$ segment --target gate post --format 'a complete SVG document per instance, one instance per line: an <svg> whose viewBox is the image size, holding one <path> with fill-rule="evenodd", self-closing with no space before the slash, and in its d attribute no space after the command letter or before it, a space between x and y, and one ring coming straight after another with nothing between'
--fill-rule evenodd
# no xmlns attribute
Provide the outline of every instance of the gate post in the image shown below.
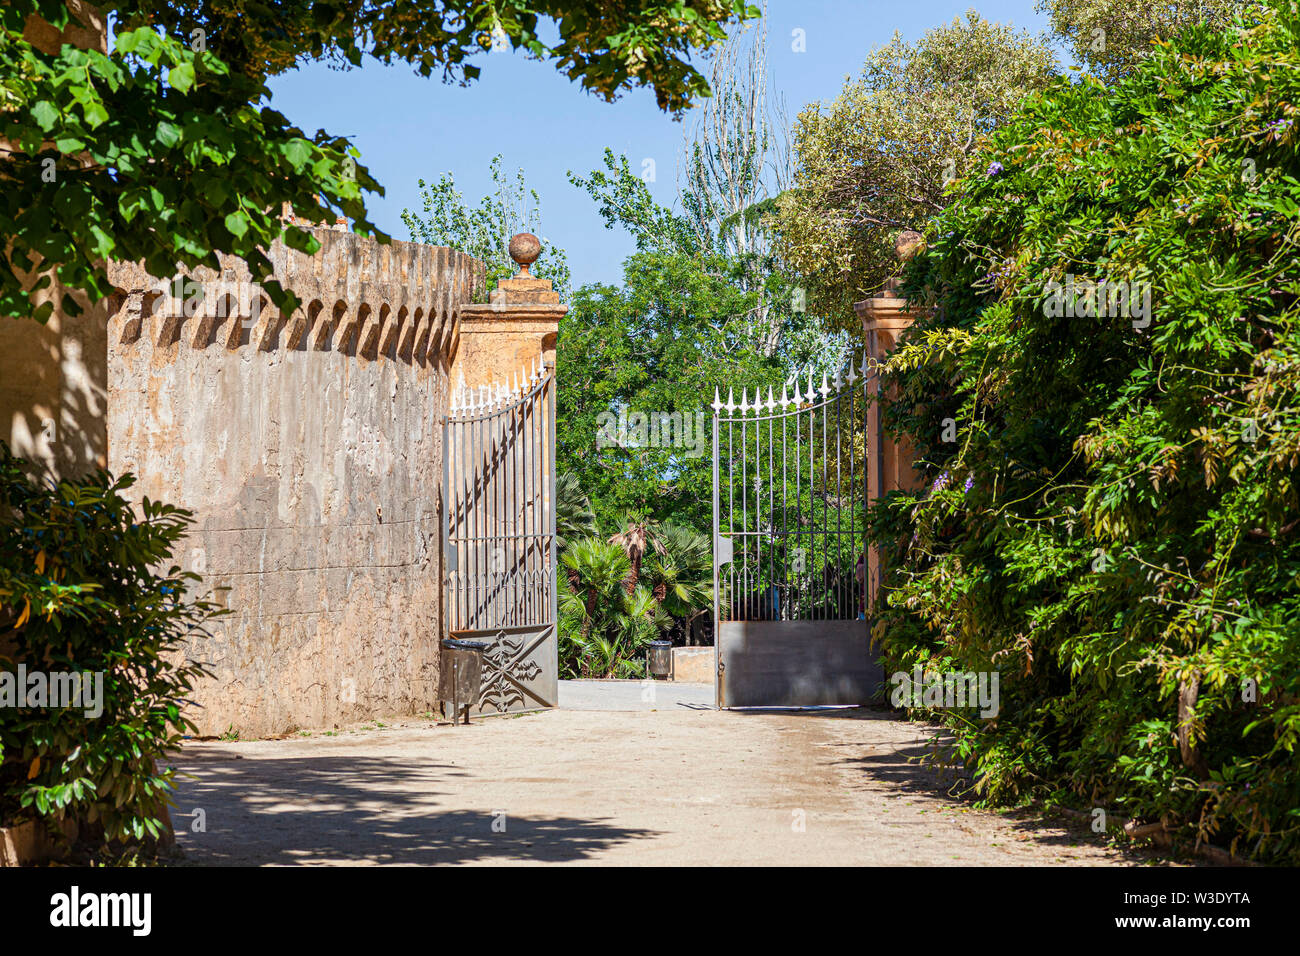
<svg viewBox="0 0 1300 956"><path fill-rule="evenodd" d="M461 385L468 389L504 381L514 372L537 363L548 366L554 365L558 323L570 307L559 303L559 294L553 290L551 280L532 277L528 269L540 254L541 246L536 236L521 232L511 239L508 250L521 271L513 278L500 280L487 303L466 304L461 307L458 342L449 377L449 389L453 392Z"/></svg>
<svg viewBox="0 0 1300 956"><path fill-rule="evenodd" d="M873 373L868 376L867 391L873 402L868 425L867 443L868 481L867 497L869 504L893 490L913 490L923 483L912 468L916 452L909 440L894 440L882 433L882 406L896 397L891 393L881 395L879 375ZM903 332L910 327L917 316L907 308L907 300L898 295L898 279L890 279L883 290L870 298L854 303L854 309L862 323L866 349L872 366L882 361L894 349ZM873 601L882 581L883 571L879 549L872 545L868 550L868 598ZM900 235L895 247L896 256L904 262L916 252L921 238L919 234L908 231Z"/></svg>

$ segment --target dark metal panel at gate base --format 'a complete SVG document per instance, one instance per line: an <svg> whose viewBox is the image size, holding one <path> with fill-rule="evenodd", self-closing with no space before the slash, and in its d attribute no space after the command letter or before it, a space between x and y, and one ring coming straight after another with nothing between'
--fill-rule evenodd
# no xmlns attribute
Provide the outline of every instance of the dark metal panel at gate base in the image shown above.
<svg viewBox="0 0 1300 956"><path fill-rule="evenodd" d="M770 387L765 394L715 395L713 406L713 503L716 701L718 707L850 705L865 703L877 697L884 679L870 646L867 599L867 524L869 385L876 373L865 355L828 379L787 382L778 395Z"/></svg>
<svg viewBox="0 0 1300 956"><path fill-rule="evenodd" d="M485 386L456 394L444 427L444 507L445 627L458 639L485 641L480 698L472 713L515 712L556 706L558 695L555 476L555 383L553 367L538 367L507 386Z"/></svg>
<svg viewBox="0 0 1300 956"><path fill-rule="evenodd" d="M558 674L556 666L556 625L548 624L478 630L464 630L451 632L455 639L485 642L488 646L482 658L481 695L474 713L513 712L557 706Z"/></svg>
<svg viewBox="0 0 1300 956"><path fill-rule="evenodd" d="M866 620L845 621L752 621L724 622L718 632L719 686L720 707L848 705L861 705L877 698L884 679L883 670L870 651Z"/></svg>

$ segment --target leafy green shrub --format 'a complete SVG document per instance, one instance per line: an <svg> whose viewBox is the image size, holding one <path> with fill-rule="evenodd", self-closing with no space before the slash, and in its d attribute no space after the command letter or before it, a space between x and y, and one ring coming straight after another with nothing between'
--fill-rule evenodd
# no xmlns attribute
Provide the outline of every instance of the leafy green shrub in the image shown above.
<svg viewBox="0 0 1300 956"><path fill-rule="evenodd" d="M712 611L713 591L712 583L713 563L712 541L709 536L680 525L663 524L653 530L661 548L651 548L641 569L641 578L647 583L654 598L666 614L682 624L682 632L689 638L692 620Z"/></svg>
<svg viewBox="0 0 1300 956"><path fill-rule="evenodd" d="M915 441L927 480L920 492L894 494L873 512L873 532L893 566L875 633L893 666L1001 672L1001 710L995 720L942 711L984 800L1007 803L1041 796L1166 825L1177 836L1213 838L1255 858L1300 862L1300 500L1300 380L1297 117L1300 94L1300 18L1293 3L1281 3L1224 31L1197 27L1155 50L1118 86L1062 81L1031 101L987 142L978 171L964 179L929 233L929 249L909 270L909 293L929 309L888 363L887 382L899 390L886 427ZM1083 280L1130 283L1130 298L1091 312ZM957 441L944 443L945 419L956 420ZM1151 312L1145 318L1141 284L1151 283Z"/></svg>
<svg viewBox="0 0 1300 956"><path fill-rule="evenodd" d="M644 676L644 653L646 645L660 634L670 622L648 587L635 583L629 592L627 581L632 562L622 547L593 536L571 542L560 559L566 573L561 575L558 598L560 669L564 677L633 678Z"/></svg>
<svg viewBox="0 0 1300 956"><path fill-rule="evenodd" d="M154 763L194 727L179 710L203 666L180 657L181 644L217 612L214 605L185 596L198 577L175 566L162 570L190 524L189 512L144 499L138 516L122 494L135 482L131 476L115 478L102 471L75 482L63 481L56 486L28 478L28 465L0 444L0 677L31 671L102 674L102 691L95 707L0 706L0 825L40 816L53 824L68 818L91 823L110 841L159 837L172 772Z"/></svg>

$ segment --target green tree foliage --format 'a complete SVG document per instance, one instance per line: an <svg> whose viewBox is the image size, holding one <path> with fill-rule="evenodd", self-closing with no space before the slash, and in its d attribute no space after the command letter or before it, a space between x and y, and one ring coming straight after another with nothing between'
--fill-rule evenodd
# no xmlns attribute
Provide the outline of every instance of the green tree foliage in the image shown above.
<svg viewBox="0 0 1300 956"><path fill-rule="evenodd" d="M401 217L414 241L454 248L474 256L484 262L486 269L486 292L493 291L500 280L515 275L518 269L507 251L510 238L521 231L537 233L543 249L530 271L533 276L550 280L563 301L569 299L571 278L564 250L554 245L542 234L540 199L536 191L527 187L523 169L518 170L513 183L503 174L499 154L490 162L489 171L495 188L493 194L484 197L477 207L468 207L449 172L430 186L422 179L417 181L422 193L422 215L405 208Z"/></svg>
<svg viewBox="0 0 1300 956"><path fill-rule="evenodd" d="M590 498L582 490L575 475L565 472L557 474L555 489L556 500L557 547L562 550L567 546L567 542L598 534L595 515L591 508Z"/></svg>
<svg viewBox="0 0 1300 956"><path fill-rule="evenodd" d="M572 181L592 194L609 226L628 229L639 251L624 263L623 286L591 285L578 289L559 333L558 459L561 469L577 475L603 527L622 528L627 516L681 524L706 533L711 528L711 403L715 394L780 384L795 369L822 371L841 362L842 341L823 337L817 319L791 308L793 281L776 267L766 276L767 292L747 281L753 263L701 243L698 230L684 217L654 202L644 182L632 173L625 158L606 150L605 169ZM783 331L777 348L767 355L762 338L754 336L751 315L763 296L772 304ZM664 442L660 416L670 416L669 441ZM680 424L685 441L672 441Z"/></svg>
<svg viewBox="0 0 1300 956"><path fill-rule="evenodd" d="M667 524L654 529L660 548L651 550L642 566L640 577L650 589L651 595L666 614L680 623L688 642L693 641L692 627L694 620L712 609L712 588L713 554L710 536L682 526Z"/></svg>
<svg viewBox="0 0 1300 956"><path fill-rule="evenodd" d="M644 647L668 626L669 620L647 587L639 584L629 593L624 584L631 567L627 554L620 545L593 537L571 542L561 557L564 572L559 581L559 651L561 672L566 677L628 678L644 676Z"/></svg>
<svg viewBox="0 0 1300 956"><path fill-rule="evenodd" d="M168 278L180 264L218 266L217 251L244 257L256 281L266 280L272 270L263 250L282 233L289 246L311 252L317 244L308 231L280 223L282 203L310 222L328 221L340 210L359 232L376 232L365 211L363 192L382 192L346 139L320 131L309 137L270 107L266 78L308 59L326 58L355 67L366 57L411 63L420 74L469 81L479 74L471 59L500 44L553 64L591 92L612 100L625 85L648 85L664 110L679 111L707 92L707 82L689 61L690 53L721 41L725 23L757 14L740 0L614 0L500 0L490 5L471 0L294 0L273 5L222 0L140 1L102 3L99 12L115 21L110 51L34 45L30 19L37 16L56 27L99 26L89 8L56 0L13 0L0 9L0 140L8 147L0 156L0 231L10 244L0 262L0 314L48 318L52 304L36 308L30 272L56 269L63 284L98 300L110 292L104 265L108 258L143 262L153 276ZM268 296L284 311L293 308L292 292L266 281ZM71 314L78 308L70 296L62 305Z"/></svg>
<svg viewBox="0 0 1300 956"><path fill-rule="evenodd" d="M1184 27L1200 24L1222 26L1227 24L1235 13L1252 4L1252 0L1180 0L1174 4L1167 0L1037 0L1036 9L1048 13L1055 33L1066 42L1076 63L1103 80L1114 81L1131 69L1136 62L1149 53L1157 39L1171 37Z"/></svg>
<svg viewBox="0 0 1300 956"><path fill-rule="evenodd" d="M1048 794L1116 816L1166 822L1178 835L1216 839L1261 859L1300 861L1300 500L1300 378L1297 115L1300 92L1300 18L1292 2L1279 2L1258 26L1197 27L1151 52L1117 86L1059 81L997 130L930 233L930 247L909 278L911 294L932 308L889 362L886 383L899 391L887 417L891 430L914 440L928 481L921 492L894 494L873 517L892 569L875 632L896 667L1001 672L1001 710L995 721L942 711L984 797L1003 803ZM1115 303L1089 293L1087 282L1139 283ZM957 422L957 441L943 441L944 419ZM1151 283L1151 310L1146 317L1140 289Z"/></svg>
<svg viewBox="0 0 1300 956"><path fill-rule="evenodd" d="M207 46L237 70L260 77L285 71L307 59L323 59L345 66L359 67L367 56L387 65L409 63L419 75L464 83L477 79L482 71L472 60L491 49L508 49L553 65L581 87L612 103L627 87L649 87L661 110L678 113L709 92L707 79L689 62L693 53L723 41L726 24L758 16L758 8L739 0L492 0L285 0L272 4L234 0L134 0L104 5L118 12L125 24L153 24L172 34L190 37L195 29L204 29Z"/></svg>
<svg viewBox="0 0 1300 956"><path fill-rule="evenodd" d="M796 168L792 186L780 196L776 225L780 238L777 251L807 287L807 308L843 328L858 328L851 304L873 293L897 269L892 247L897 233L904 228L920 229L945 206L944 183L970 171L978 142L1020 103L1028 92L1041 88L1054 71L1054 58L1043 40L1010 26L989 22L972 11L966 18L927 32L914 44L897 36L868 56L861 77L850 82L831 104L811 103L798 116L795 133Z"/></svg>
<svg viewBox="0 0 1300 956"><path fill-rule="evenodd" d="M734 32L711 57L709 79L713 95L702 103L679 162L682 220L692 231L698 247L726 257L735 265L735 281L740 288L758 293L746 317L754 345L766 356L774 353L786 331L784 318L790 311L790 290L773 251L773 237L768 218L775 207L775 198L789 176L788 124L780 95L771 89L767 71L767 27L765 19Z"/></svg>
<svg viewBox="0 0 1300 956"><path fill-rule="evenodd" d="M573 677L629 677L642 675L644 647L648 641L680 631L689 639L693 620L712 607L712 550L709 536L678 526L631 520L627 528L607 541L596 535L567 538L560 557L565 572L560 583L559 608L560 657L563 673ZM575 487L563 477L556 481L562 505L566 486Z"/></svg>
<svg viewBox="0 0 1300 956"><path fill-rule="evenodd" d="M145 499L138 514L122 495L134 481L102 473L54 486L31 481L26 464L0 443L0 674L13 678L20 663L30 671L102 673L102 713L87 716L87 708L46 706L0 706L0 826L35 816L56 824L67 817L99 826L108 840L158 838L173 772L154 764L194 728L179 710L204 667L183 657L183 648L217 612L213 604L186 596L199 579L171 564L174 550L190 528L190 513Z"/></svg>
<svg viewBox="0 0 1300 956"><path fill-rule="evenodd" d="M234 72L211 52L197 52L181 39L146 27L119 30L110 54L68 45L47 54L22 38L25 19L39 10L52 24L67 26L70 15L64 4L19 0L0 11L0 139L11 147L0 155L0 229L10 244L0 262L0 314L47 319L55 303L33 306L31 293L49 285L48 275L34 281L28 274L56 267L62 284L98 300L111 291L104 265L109 258L141 262L158 278L173 276L177 264L217 266L216 250L245 257L256 279L269 277L271 265L262 250L282 233L281 203L318 222L332 215L315 198L353 218L358 229L369 230L361 192L378 188L345 140L320 132L309 138L264 103L270 95L260 78ZM284 228L284 240L295 249L314 250L316 242L305 229ZM292 300L274 281L264 283L269 296L282 308ZM69 293L60 306L71 315L79 310Z"/></svg>

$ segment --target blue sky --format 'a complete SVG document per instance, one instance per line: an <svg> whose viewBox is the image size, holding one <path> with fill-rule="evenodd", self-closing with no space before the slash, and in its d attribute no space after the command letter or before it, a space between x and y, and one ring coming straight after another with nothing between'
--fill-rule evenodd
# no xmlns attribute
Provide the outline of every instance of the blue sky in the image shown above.
<svg viewBox="0 0 1300 956"><path fill-rule="evenodd" d="M372 219L397 239L411 238L400 219L403 208L420 209L417 179L432 181L448 170L471 205L489 191L488 162L499 153L509 174L520 166L542 199L542 234L566 249L575 284L620 281L622 260L634 250L627 235L606 229L590 198L567 182L566 170L584 174L600 166L604 147L626 153L637 171L645 158L655 159L656 181L650 186L657 200L671 206L676 190L676 164L690 116L677 123L657 110L651 91L630 91L612 105L585 93L549 65L505 51L478 57L483 76L467 88L419 78L406 66L387 68L372 62L352 71L334 71L318 63L274 79L272 104L309 133L321 128L350 137L360 150L363 162L387 190L385 197L367 197ZM769 0L769 71L792 119L807 102L834 98L849 75L857 76L868 50L887 41L896 30L912 40L929 28L965 14L971 0L913 0L895 5L863 0ZM984 0L975 7L987 19L1010 22L1035 32L1046 30L1046 16L1035 12L1033 0ZM807 52L794 53L790 37L795 29L804 30Z"/></svg>

